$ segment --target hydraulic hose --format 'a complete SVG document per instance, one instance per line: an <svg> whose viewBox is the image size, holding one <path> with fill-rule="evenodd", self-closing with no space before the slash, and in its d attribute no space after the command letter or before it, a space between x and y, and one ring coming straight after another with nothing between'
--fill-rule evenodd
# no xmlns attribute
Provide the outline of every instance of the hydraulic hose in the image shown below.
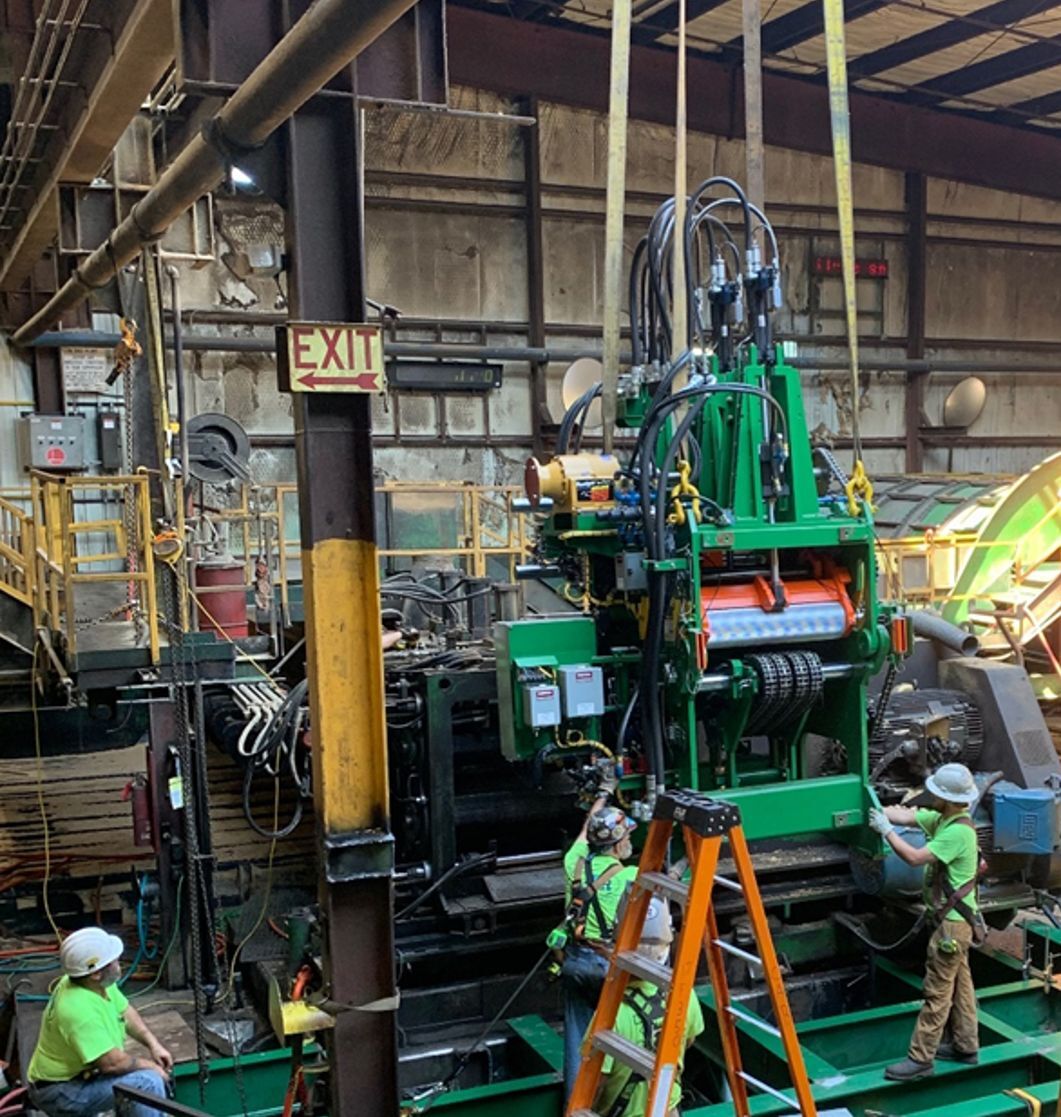
<svg viewBox="0 0 1061 1117"><path fill-rule="evenodd" d="M922 610L912 610L909 615L915 634L930 639L961 656L974 657L979 653L980 647L979 639L976 635L958 627L933 613Z"/></svg>

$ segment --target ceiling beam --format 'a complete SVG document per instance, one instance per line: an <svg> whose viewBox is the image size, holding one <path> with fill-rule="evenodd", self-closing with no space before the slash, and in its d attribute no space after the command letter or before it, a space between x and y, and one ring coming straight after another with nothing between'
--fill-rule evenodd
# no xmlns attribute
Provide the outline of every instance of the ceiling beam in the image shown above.
<svg viewBox="0 0 1061 1117"><path fill-rule="evenodd" d="M1006 106L991 114L990 119L996 122L1011 124L1026 124L1030 118L1041 117L1045 118L1061 111L1061 89L1057 89L1049 93Z"/></svg>
<svg viewBox="0 0 1061 1117"><path fill-rule="evenodd" d="M1061 139L1038 130L994 124L951 111L904 105L892 99L851 90L852 157L859 162L1061 201L1061 175L1056 174L1061 152ZM604 112L608 103L608 38L558 26L531 25L503 16L451 5L448 10L450 75L454 83L510 94L533 92L546 100ZM827 156L831 153L828 91L817 83L767 70L763 74L766 143ZM695 131L732 137L742 135L743 97L732 67L695 55L688 62L688 82L697 95L690 99L688 125ZM636 119L674 126L675 72L673 51L635 46L631 54L630 115Z"/></svg>
<svg viewBox="0 0 1061 1117"><path fill-rule="evenodd" d="M762 31L762 47L764 54L777 54L822 35L824 28L824 8L820 0L812 1L764 24ZM886 6L891 0L844 0L845 21L850 22ZM728 45L739 48L740 40L735 39Z"/></svg>
<svg viewBox="0 0 1061 1117"><path fill-rule="evenodd" d="M1061 63L1061 35L1052 39L1034 42L933 78L912 88L905 98L921 105L937 104L953 96L964 96L1051 68Z"/></svg>
<svg viewBox="0 0 1061 1117"><path fill-rule="evenodd" d="M635 21L632 30L632 43L640 45L650 45L670 34L677 33L680 7L678 0L670 0L667 4L641 22ZM721 6L727 0L688 0L686 7L686 25Z"/></svg>
<svg viewBox="0 0 1061 1117"><path fill-rule="evenodd" d="M19 220L20 229L0 260L0 288L11 290L19 288L57 233L59 218L58 183L89 183L97 174L146 97L173 59L173 26L170 0L137 0L123 21L109 57L92 88L87 90L83 111L63 138L62 149L52 158L50 167Z"/></svg>
<svg viewBox="0 0 1061 1117"><path fill-rule="evenodd" d="M963 17L945 20L936 26L887 46L848 61L848 70L851 78L872 76L985 34L992 28L1002 29L1025 19L1050 5L1050 0L998 0L996 2L967 14Z"/></svg>

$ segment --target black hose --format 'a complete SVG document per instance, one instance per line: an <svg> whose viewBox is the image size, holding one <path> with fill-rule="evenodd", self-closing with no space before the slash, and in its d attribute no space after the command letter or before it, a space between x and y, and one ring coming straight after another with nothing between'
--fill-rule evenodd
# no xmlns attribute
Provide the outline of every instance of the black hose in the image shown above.
<svg viewBox="0 0 1061 1117"><path fill-rule="evenodd" d="M913 925L895 942L888 944L881 944L872 939L861 923L846 913L842 912L834 913L833 917L836 922L850 931L861 941L873 951L879 953L888 953L896 950L917 936L927 923L928 917L927 911L922 911L918 916Z"/></svg>

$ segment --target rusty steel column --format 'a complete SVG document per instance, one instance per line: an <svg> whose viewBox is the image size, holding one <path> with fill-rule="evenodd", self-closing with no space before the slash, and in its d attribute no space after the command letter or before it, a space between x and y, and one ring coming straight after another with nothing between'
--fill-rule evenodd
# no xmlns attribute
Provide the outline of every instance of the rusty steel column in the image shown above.
<svg viewBox="0 0 1061 1117"><path fill-rule="evenodd" d="M325 924L325 976L332 999L350 1006L375 1005L376 1011L342 1011L327 1041L333 1117L393 1117L398 1112L396 1019L392 909L393 842L389 830L382 657L374 515L369 395L298 395L293 396L313 748L314 801L321 844L321 903ZM356 101L351 95L320 98L294 116L285 133L290 318L337 322L364 321L364 253Z"/></svg>
<svg viewBox="0 0 1061 1117"><path fill-rule="evenodd" d="M927 189L925 175L918 172L907 172L905 193L907 224L906 250L907 264L907 358L911 360L923 360L925 352L926 314ZM917 473L923 470L923 443L920 432L923 417L926 371L910 371L907 375L905 391L905 469L907 473Z"/></svg>

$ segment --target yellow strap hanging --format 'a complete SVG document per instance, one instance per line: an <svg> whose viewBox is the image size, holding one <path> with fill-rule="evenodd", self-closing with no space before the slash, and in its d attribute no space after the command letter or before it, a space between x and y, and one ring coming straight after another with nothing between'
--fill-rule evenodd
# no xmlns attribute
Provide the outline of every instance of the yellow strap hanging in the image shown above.
<svg viewBox="0 0 1061 1117"><path fill-rule="evenodd" d="M833 153L846 320L851 376L851 415L853 450L852 475L846 487L849 513L855 517L859 511L858 497L871 508L872 490L863 462L860 429L860 385L852 177L852 164L845 36L845 13L843 0L823 0L825 40Z"/></svg>

